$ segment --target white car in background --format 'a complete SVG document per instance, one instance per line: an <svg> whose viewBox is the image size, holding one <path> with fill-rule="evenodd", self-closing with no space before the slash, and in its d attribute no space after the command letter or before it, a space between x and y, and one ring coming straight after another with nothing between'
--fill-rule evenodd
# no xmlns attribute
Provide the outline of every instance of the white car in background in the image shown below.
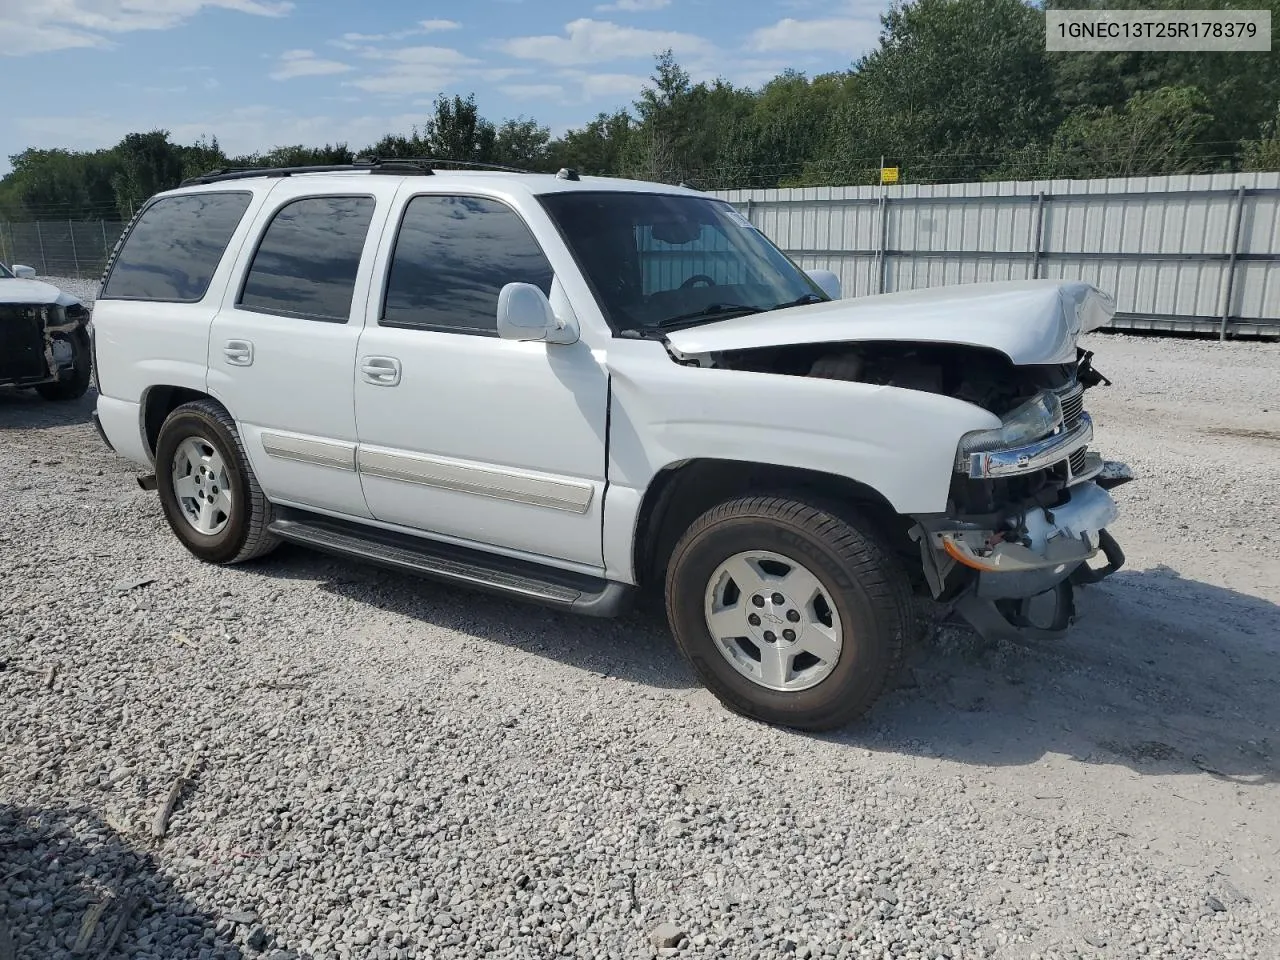
<svg viewBox="0 0 1280 960"><path fill-rule="evenodd" d="M57 401L74 400L86 394L91 378L90 312L79 299L53 285L39 281L33 268L23 265L7 266L0 262L0 385L34 389L45 399Z"/></svg>

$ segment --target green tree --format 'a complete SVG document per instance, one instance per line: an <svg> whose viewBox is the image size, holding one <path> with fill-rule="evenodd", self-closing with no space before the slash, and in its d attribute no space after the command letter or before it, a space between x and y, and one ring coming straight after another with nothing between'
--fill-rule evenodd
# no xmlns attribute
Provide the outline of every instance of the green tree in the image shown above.
<svg viewBox="0 0 1280 960"><path fill-rule="evenodd" d="M183 178L183 149L169 141L169 131L158 130L145 133L130 133L114 148L119 164L119 170L112 178L117 207L122 217L129 217L149 198L156 193L177 186Z"/></svg>
<svg viewBox="0 0 1280 960"><path fill-rule="evenodd" d="M429 155L437 158L478 162L492 162L496 144L496 131L492 123L480 116L474 93L465 98L438 96L434 103L434 113L424 126L422 138L427 145Z"/></svg>
<svg viewBox="0 0 1280 960"><path fill-rule="evenodd" d="M520 118L505 120L496 130L493 153L493 162L528 170L546 170L550 163L549 145L551 140L550 130L532 119Z"/></svg>
<svg viewBox="0 0 1280 960"><path fill-rule="evenodd" d="M83 153L59 149L49 150L29 149L9 158L13 168L0 187L0 200L6 217L21 219L83 219L109 215L116 202L111 179L118 168L110 151Z"/></svg>
<svg viewBox="0 0 1280 960"><path fill-rule="evenodd" d="M1273 118L1280 99L1280 57L1274 52L1203 51L1188 53L1165 51L1054 53L1048 55L1058 96L1066 112L1084 107L1121 109L1137 94L1167 88L1194 88L1200 92L1209 120L1198 132L1219 161L1218 168L1232 169L1243 148L1242 141L1248 141L1261 126ZM1051 7L1065 9L1235 9L1241 4L1219 0L1052 0ZM1245 6L1271 10L1273 26L1280 21L1280 0L1260 0Z"/></svg>
<svg viewBox="0 0 1280 960"><path fill-rule="evenodd" d="M581 129L568 131L563 137L550 143L548 149L550 166L556 169L567 167L588 175L618 175L622 171L635 129L635 121L625 109L611 114L601 113Z"/></svg>
<svg viewBox="0 0 1280 960"><path fill-rule="evenodd" d="M1216 162L1211 148L1204 143L1204 133L1213 121L1206 98L1195 88L1178 87L1137 93L1121 108L1078 108L1060 125L1047 148L1026 147L992 175L1002 179L1024 179L1056 177L1091 178L1211 172Z"/></svg>
<svg viewBox="0 0 1280 960"><path fill-rule="evenodd" d="M844 102L838 109L824 154L814 168L832 182L865 182L866 171L875 169L882 154L914 181L975 179L988 167L1029 144L1046 142L1060 118L1045 52L1043 12L1016 0L921 0L892 8L883 18L880 47L857 62Z"/></svg>
<svg viewBox="0 0 1280 960"><path fill-rule="evenodd" d="M1246 140L1243 144L1243 169L1250 171L1280 171L1280 108L1278 108L1275 117L1262 125L1260 131L1261 135L1258 139Z"/></svg>

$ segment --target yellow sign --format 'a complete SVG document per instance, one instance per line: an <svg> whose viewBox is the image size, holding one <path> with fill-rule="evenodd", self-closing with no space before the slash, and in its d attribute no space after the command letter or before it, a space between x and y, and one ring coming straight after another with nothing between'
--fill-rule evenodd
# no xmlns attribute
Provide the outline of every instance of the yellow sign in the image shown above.
<svg viewBox="0 0 1280 960"><path fill-rule="evenodd" d="M881 167L881 183L897 183L899 179L899 167Z"/></svg>

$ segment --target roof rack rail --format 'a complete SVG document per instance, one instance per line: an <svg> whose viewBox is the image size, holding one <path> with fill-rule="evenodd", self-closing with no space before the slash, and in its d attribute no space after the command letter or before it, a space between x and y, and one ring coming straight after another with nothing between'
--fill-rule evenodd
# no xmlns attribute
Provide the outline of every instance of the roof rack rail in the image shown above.
<svg viewBox="0 0 1280 960"><path fill-rule="evenodd" d="M304 165L284 167L224 167L185 179L179 186L205 184L237 179L286 177L298 174L361 171L388 173L416 173L430 176L433 172L431 167L415 161L392 158L359 158L351 164Z"/></svg>
<svg viewBox="0 0 1280 960"><path fill-rule="evenodd" d="M501 164L477 161L457 160L448 158L424 156L425 157L393 158L387 158L379 162L409 162L418 163L433 169L437 165L452 165L472 169L527 174L536 172L527 169ZM380 158L373 158L376 162Z"/></svg>
<svg viewBox="0 0 1280 960"><path fill-rule="evenodd" d="M349 164L306 165L283 167L224 167L184 179L179 186L199 185L239 179L288 177L297 174L364 171L372 173L432 175L437 167L451 166L524 174L532 171L506 165L432 157L384 157L359 157Z"/></svg>

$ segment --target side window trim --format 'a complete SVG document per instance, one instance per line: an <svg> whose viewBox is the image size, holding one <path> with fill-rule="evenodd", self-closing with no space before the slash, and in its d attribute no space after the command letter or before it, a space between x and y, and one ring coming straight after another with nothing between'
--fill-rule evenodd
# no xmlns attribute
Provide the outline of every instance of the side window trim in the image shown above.
<svg viewBox="0 0 1280 960"><path fill-rule="evenodd" d="M351 323L353 315L360 319L362 311L357 310L355 296L359 283L360 262L357 263L357 275L353 284L352 297L347 316L341 319L293 311L246 306L242 302L249 279L263 242L279 214L291 205L300 201L320 199L351 200L370 199L374 204L360 254L361 261L365 258L370 233L379 227L376 220L378 209L378 197L370 193L332 193L318 192L291 196L281 201L268 213L255 219L262 224L256 234L246 238L246 242L252 239L253 245L244 261L230 308L235 311L283 318L342 325Z"/></svg>
<svg viewBox="0 0 1280 960"><path fill-rule="evenodd" d="M376 309L371 316L374 325L379 327L437 333L498 338L496 323L493 329L393 321L385 318L391 277L404 224L413 201L420 198L485 200L498 204L510 211L528 234L530 240L546 262L551 271L553 289L558 275L542 243L524 215L512 204L504 198L479 192L418 191L409 192L402 200L396 199L400 207L384 265Z"/></svg>
<svg viewBox="0 0 1280 960"><path fill-rule="evenodd" d="M251 190L216 190L166 194L149 198L127 224L109 253L108 257L95 299L124 302L184 304L189 305L202 303L209 299L219 272L238 257L241 247L237 246L234 254L229 255L237 234L251 226L258 213L258 202L261 195ZM228 237L201 295L195 298L171 298L124 296L106 296L107 289L127 244L148 211L164 201L189 196L243 196L249 198L237 224Z"/></svg>

